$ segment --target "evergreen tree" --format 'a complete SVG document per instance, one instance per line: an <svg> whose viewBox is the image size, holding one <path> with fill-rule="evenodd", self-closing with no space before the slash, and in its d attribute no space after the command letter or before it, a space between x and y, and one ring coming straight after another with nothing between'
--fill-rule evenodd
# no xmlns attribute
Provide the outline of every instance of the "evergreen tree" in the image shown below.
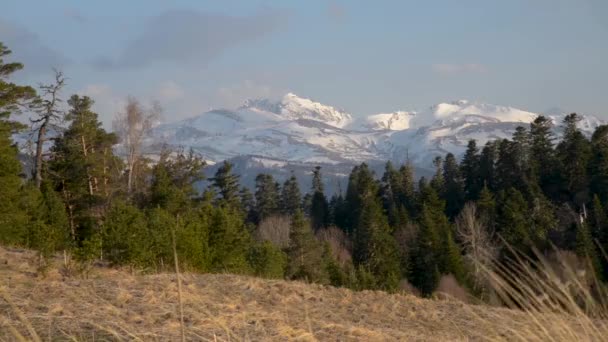
<svg viewBox="0 0 608 342"><path fill-rule="evenodd" d="M287 265L287 255L269 241L265 241L255 245L250 249L248 256L248 261L252 268L254 275L265 278L274 279L282 279L285 273L285 269Z"/></svg>
<svg viewBox="0 0 608 342"><path fill-rule="evenodd" d="M460 168L464 183L463 186L464 188L465 200L469 201L477 199L484 184L481 182L480 167L480 157L478 148L475 140L470 140L467 145L467 149L462 160Z"/></svg>
<svg viewBox="0 0 608 342"><path fill-rule="evenodd" d="M239 177L232 173L233 165L228 161L224 161L222 165L217 170L214 177L210 179L214 188L215 188L220 196L220 200L227 205L238 206L239 182Z"/></svg>
<svg viewBox="0 0 608 342"><path fill-rule="evenodd" d="M403 184L401 178L401 174L394 167L390 161L386 163L385 170L381 180L380 195L385 213L387 214L390 226L395 227L406 223L401 221L400 223L398 209L401 206L400 199L404 197L402 193L404 192L401 187Z"/></svg>
<svg viewBox="0 0 608 342"><path fill-rule="evenodd" d="M588 167L590 178L590 189L592 195L597 195L602 203L608 203L608 125L603 125L596 128L591 139L591 154Z"/></svg>
<svg viewBox="0 0 608 342"><path fill-rule="evenodd" d="M595 245L588 227L586 223L581 223L577 225L576 238L576 244L575 251L577 255L587 261L590 267L598 278L602 279L605 273L602 267L602 263L601 263L596 251Z"/></svg>
<svg viewBox="0 0 608 342"><path fill-rule="evenodd" d="M242 187L239 194L240 200L240 205L242 209L245 216L245 223L252 224L256 223L257 217L256 205L255 201L254 196L251 192L248 187Z"/></svg>
<svg viewBox="0 0 608 342"><path fill-rule="evenodd" d="M497 220L496 218L498 232L511 249L525 253L530 253L533 246L533 242L530 230L531 223L529 218L528 207L523 195L517 190L513 188L499 191L497 198ZM503 255L508 254L509 248L504 248Z"/></svg>
<svg viewBox="0 0 608 342"><path fill-rule="evenodd" d="M408 212L408 217L415 217L417 214L415 210L416 206L415 202L416 202L414 173L412 165L408 163L400 167L399 171L400 176L399 178L402 183L400 187L401 191L398 195L399 197L399 202Z"/></svg>
<svg viewBox="0 0 608 342"><path fill-rule="evenodd" d="M129 265L142 267L147 265L153 257L149 254L151 241L148 235L147 223L144 215L140 210L133 206L122 202L115 202L106 214L103 227L104 231L104 240L103 249L105 257L110 261L119 265Z"/></svg>
<svg viewBox="0 0 608 342"><path fill-rule="evenodd" d="M151 186L149 199L143 200L146 202L144 207L153 208L160 207L165 209L174 214L189 208L191 199L196 196L197 192L195 188L195 184L203 179L202 171L204 163L199 156L194 155L192 151L186 155L181 150L174 153L169 150L165 149L161 151L159 160L152 169L151 176ZM174 157L170 156L175 153Z"/></svg>
<svg viewBox="0 0 608 342"><path fill-rule="evenodd" d="M433 164L435 167L435 173L430 182L430 186L436 191L439 196L443 196L445 192L445 180L443 176L443 160L439 155L433 160Z"/></svg>
<svg viewBox="0 0 608 342"><path fill-rule="evenodd" d="M326 196L325 197L324 190L321 175L321 167L317 166L313 171L312 188L312 194L310 214L312 228L316 231L327 226L329 222L329 208Z"/></svg>
<svg viewBox="0 0 608 342"><path fill-rule="evenodd" d="M270 174L259 174L255 180L256 191L255 192L257 219L258 223L266 218L276 214L279 212L279 192L278 185Z"/></svg>
<svg viewBox="0 0 608 342"><path fill-rule="evenodd" d="M399 254L396 242L390 233L387 217L383 214L381 206L376 199L370 199L365 202L358 226L354 233L354 251L353 256L355 265L366 269L374 277L374 287L385 290L391 291L397 288L401 275Z"/></svg>
<svg viewBox="0 0 608 342"><path fill-rule="evenodd" d="M481 219L492 232L494 230L496 214L496 204L492 193L487 186L484 186L481 191L478 199L476 203L478 212Z"/></svg>
<svg viewBox="0 0 608 342"><path fill-rule="evenodd" d="M123 163L113 153L113 146L117 141L116 136L105 131L102 127L97 114L92 111L93 100L86 96L73 95L68 102L70 109L65 118L70 122L68 129L59 137L55 139L55 145L51 148L52 158L49 163L56 189L61 193L67 209L72 235L79 240L95 235L100 238L98 229L102 220L105 208L110 198L118 189L117 185Z"/></svg>
<svg viewBox="0 0 608 342"><path fill-rule="evenodd" d="M218 206L212 212L209 230L209 244L211 263L211 270L218 272L247 273L251 270L247 259L247 254L251 245L251 238L239 213L239 209L232 206Z"/></svg>
<svg viewBox="0 0 608 342"><path fill-rule="evenodd" d="M0 42L0 242L11 244L18 244L22 242L23 232L28 219L24 211L19 207L22 182L20 175L22 171L21 165L17 157L19 152L10 137L20 125L10 120L10 116L19 112L19 105L35 97L35 91L30 87L17 85L8 81L10 76L24 67L21 63L5 63L4 58L12 52Z"/></svg>
<svg viewBox="0 0 608 342"><path fill-rule="evenodd" d="M346 203L346 211L348 214L345 218L345 231L350 234L356 229L363 207L363 203L370 198L375 198L378 192L378 186L373 174L367 164L363 163L360 165L354 167L349 177L348 187L345 199Z"/></svg>
<svg viewBox="0 0 608 342"><path fill-rule="evenodd" d="M497 142L487 142L482 150L480 158L480 165L479 170L480 178L480 182L486 186L492 191L496 190L495 167L496 162L497 158Z"/></svg>
<svg viewBox="0 0 608 342"><path fill-rule="evenodd" d="M582 204L589 201L587 169L591 153L591 147L590 143L577 126L581 119L575 112L566 116L563 121L564 127L564 137L557 147L557 155L562 169L560 173L563 178L562 193L562 198L571 201L578 205Z"/></svg>
<svg viewBox="0 0 608 342"><path fill-rule="evenodd" d="M445 158L443 166L444 191L443 196L446 202L446 215L451 219L455 217L460 211L464 205L464 196L465 198L463 180L461 175L459 166L454 155L450 153L448 153Z"/></svg>
<svg viewBox="0 0 608 342"><path fill-rule="evenodd" d="M555 173L558 169L555 166L557 165L555 156L554 143L555 138L552 132L553 124L549 118L543 116L539 116L531 123L530 130L530 162L532 174L537 178L537 182L545 194L552 200L558 199L559 185L560 184L559 175Z"/></svg>
<svg viewBox="0 0 608 342"><path fill-rule="evenodd" d="M292 173L291 177L287 179L284 183L282 188L281 199L281 211L286 215L293 216L298 210L302 210L302 198L300 189L296 178L294 174Z"/></svg>
<svg viewBox="0 0 608 342"><path fill-rule="evenodd" d="M290 243L288 251L289 260L286 274L289 279L302 279L311 282L326 283L329 279L323 264L323 252L322 247L316 239L308 223L301 212L297 212L292 219L292 223L290 233Z"/></svg>

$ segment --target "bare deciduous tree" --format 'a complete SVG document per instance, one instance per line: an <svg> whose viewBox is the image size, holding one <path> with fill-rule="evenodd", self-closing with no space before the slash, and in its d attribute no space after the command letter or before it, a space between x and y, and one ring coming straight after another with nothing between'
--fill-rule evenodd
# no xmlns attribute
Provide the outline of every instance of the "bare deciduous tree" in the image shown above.
<svg viewBox="0 0 608 342"><path fill-rule="evenodd" d="M344 232L344 231L339 228L334 226L331 226L326 229L322 229L317 232L317 237L319 241L328 243L331 249L334 259L340 263L343 266L352 262L352 242Z"/></svg>
<svg viewBox="0 0 608 342"><path fill-rule="evenodd" d="M495 259L497 255L498 249L494 244L492 238L493 233L484 225L483 220L478 217L477 210L474 203L466 203L456 220L456 227L457 233L464 245L465 249L465 257L472 267L476 285L482 287L486 287L487 281L485 275Z"/></svg>
<svg viewBox="0 0 608 342"><path fill-rule="evenodd" d="M113 128L119 137L126 158L127 166L127 192L131 194L137 172L137 168L142 156L142 146L144 138L148 135L152 127L154 121L160 117L162 109L158 103L154 103L150 108L145 108L135 97L128 97L124 111L117 113L113 121Z"/></svg>
<svg viewBox="0 0 608 342"><path fill-rule="evenodd" d="M290 235L291 218L288 216L271 216L261 221L255 234L255 238L259 241L269 241L279 248L284 249L289 246L290 239L289 235Z"/></svg>
<svg viewBox="0 0 608 342"><path fill-rule="evenodd" d="M43 154L44 152L43 148L47 138L47 132L50 125L62 120L63 114L59 107L61 100L58 95L65 84L65 79L61 71L54 69L55 79L53 83L49 84L40 84L39 87L41 94L39 98L33 102L32 107L37 116L31 120L35 132L37 132L35 157L34 164L34 177L36 186L40 188L42 181L42 174L44 158Z"/></svg>

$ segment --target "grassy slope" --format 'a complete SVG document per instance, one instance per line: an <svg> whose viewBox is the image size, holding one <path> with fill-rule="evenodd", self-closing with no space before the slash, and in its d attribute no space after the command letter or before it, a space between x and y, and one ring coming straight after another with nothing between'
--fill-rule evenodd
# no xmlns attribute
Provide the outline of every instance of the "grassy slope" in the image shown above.
<svg viewBox="0 0 608 342"><path fill-rule="evenodd" d="M507 322L511 329L525 330L529 318L524 314L502 309L466 305L455 301L437 301L371 291L353 292L348 290L294 282L267 280L231 275L197 275L187 274L183 276L183 293L186 333L189 340L304 340L343 341L410 340L437 341L501 339L513 337L506 327ZM180 333L177 286L174 275L168 274L139 276L125 271L102 268L94 269L89 279L65 278L56 270L51 270L44 279L35 273L35 258L31 252L0 248L0 340L15 340L11 326L28 339L27 324L31 326L43 340L61 340L71 338L79 340L105 339L156 340L179 340ZM26 318L19 319L20 311Z"/></svg>

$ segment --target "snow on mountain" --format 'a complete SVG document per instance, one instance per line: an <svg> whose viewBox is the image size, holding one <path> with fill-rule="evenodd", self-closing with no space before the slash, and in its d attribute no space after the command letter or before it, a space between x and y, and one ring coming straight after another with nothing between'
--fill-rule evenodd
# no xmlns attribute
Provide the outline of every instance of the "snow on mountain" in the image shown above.
<svg viewBox="0 0 608 342"><path fill-rule="evenodd" d="M352 122L352 116L348 113L342 110L316 102L310 99L300 97L292 93L287 93L280 102L273 102L266 99L248 100L241 109L251 109L278 114L284 118L294 120L301 119L305 119L323 122L332 126L343 128Z"/></svg>
<svg viewBox="0 0 608 342"><path fill-rule="evenodd" d="M355 130L367 131L390 130L394 130L396 131L410 128L410 121L416 114L413 112L401 111L397 111L392 113L383 113L367 116L353 122L348 128Z"/></svg>
<svg viewBox="0 0 608 342"><path fill-rule="evenodd" d="M158 126L147 143L148 151L153 152L163 144L192 148L208 160L217 162L226 159L248 156L257 160L271 160L276 167L288 167L289 163L337 165L350 165L364 161L374 163L385 161L389 159L399 162L409 160L421 168L430 168L433 157L450 152L459 155L463 153L469 140L475 138L480 146L490 140L509 138L517 126L530 124L538 114L510 107L471 102L463 100L435 105L424 111L418 112L401 111L387 114L378 114L356 119L344 111L289 93L277 102L265 99L251 100L237 110L213 110L190 119ZM603 122L592 116L584 116L579 126L587 135ZM549 117L558 125L566 114L553 114Z"/></svg>

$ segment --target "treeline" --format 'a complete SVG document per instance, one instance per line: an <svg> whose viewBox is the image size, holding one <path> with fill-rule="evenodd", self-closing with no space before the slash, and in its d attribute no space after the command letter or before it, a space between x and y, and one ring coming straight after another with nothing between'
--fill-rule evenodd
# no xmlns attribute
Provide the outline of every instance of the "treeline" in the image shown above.
<svg viewBox="0 0 608 342"><path fill-rule="evenodd" d="M598 279L608 280L608 265L602 251L608 250L608 218L605 206L608 201L608 126L600 126L589 139L576 127L580 117L571 113L563 121L563 140L556 142L550 119L540 116L528 127L518 127L511 139L493 141L480 148L471 140L460 164L452 153L435 160L435 176L417 181L410 165L395 166L388 161L384 174L377 178L365 163L353 168L345 193L325 196L320 166L312 170L311 189L300 189L294 175L281 184L265 173L257 176L254 190L242 187L229 162L223 163L202 193L195 189L206 164L193 152L164 150L155 162L144 158L142 142L160 110L158 106L145 107L132 98L114 121L114 133L105 132L92 108L93 100L85 96L71 95L66 113L60 110L63 75L57 72L53 83L36 89L11 83L8 76L23 67L20 63L5 63L2 58L11 53L0 43L0 243L36 249L41 255L41 267L54 254L63 250L85 269L98 259L151 272L172 270L174 242L181 266L192 272L228 272L272 278L297 279L358 289L378 289L394 291L408 287L430 296L437 288L443 276L450 275L464 288L483 299L490 288L482 268L509 261L515 249L532 258L558 250L569 251ZM9 119L25 108L33 114L32 129L36 136L33 173L25 176L11 134L25 127ZM49 128L65 123L60 133L47 138Z"/></svg>

